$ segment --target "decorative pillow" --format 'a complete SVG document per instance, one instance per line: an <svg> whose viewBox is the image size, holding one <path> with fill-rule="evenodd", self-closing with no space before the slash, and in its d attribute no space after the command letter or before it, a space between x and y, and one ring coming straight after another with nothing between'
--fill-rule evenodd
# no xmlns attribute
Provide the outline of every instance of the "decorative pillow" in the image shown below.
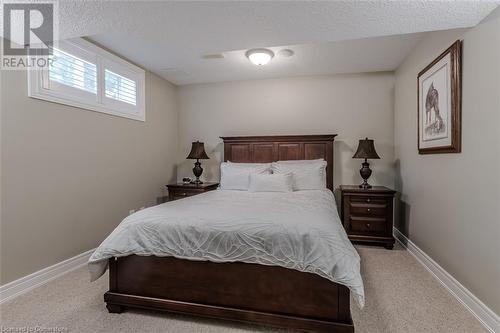
<svg viewBox="0 0 500 333"><path fill-rule="evenodd" d="M261 174L251 173L249 179L249 192L289 192L293 191L292 185L293 181L293 176L291 173L275 174Z"/></svg>
<svg viewBox="0 0 500 333"><path fill-rule="evenodd" d="M271 174L271 163L239 163L223 162L220 169L221 171L221 175L220 188L223 190L242 190L247 191L249 186L249 176L251 173L262 174Z"/></svg>
<svg viewBox="0 0 500 333"><path fill-rule="evenodd" d="M308 161L279 161L272 164L272 171L277 174L292 173L293 175L293 190L307 190L326 189L326 169L327 163L323 160L310 160Z"/></svg>

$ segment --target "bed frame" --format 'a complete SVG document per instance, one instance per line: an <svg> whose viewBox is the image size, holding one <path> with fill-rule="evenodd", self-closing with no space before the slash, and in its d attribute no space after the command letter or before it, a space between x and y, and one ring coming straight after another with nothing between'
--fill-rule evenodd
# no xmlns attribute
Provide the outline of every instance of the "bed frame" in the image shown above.
<svg viewBox="0 0 500 333"><path fill-rule="evenodd" d="M109 312L120 313L127 307L152 309L277 327L320 332L354 332L350 311L350 294L348 288L311 273L307 273L275 266L241 263L216 263L205 261L191 261L170 257L140 256L131 256L109 259L110 290L103 295ZM302 136L278 136L222 137L224 144L224 160L236 162L268 162L280 160L298 160L324 158L327 162L327 187L333 191L333 142L336 135L304 135Z"/></svg>

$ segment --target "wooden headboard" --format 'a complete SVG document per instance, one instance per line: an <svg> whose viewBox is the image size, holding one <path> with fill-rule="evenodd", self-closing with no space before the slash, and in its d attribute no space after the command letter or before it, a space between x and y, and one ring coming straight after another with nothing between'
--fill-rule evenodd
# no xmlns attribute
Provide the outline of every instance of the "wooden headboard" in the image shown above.
<svg viewBox="0 0 500 333"><path fill-rule="evenodd" d="M328 135L297 135L275 136L255 136L233 137L222 137L224 144L224 161L228 161L240 163L267 163L282 160L306 160L323 158L327 163L327 188L333 191L333 142L336 134L330 134Z"/></svg>

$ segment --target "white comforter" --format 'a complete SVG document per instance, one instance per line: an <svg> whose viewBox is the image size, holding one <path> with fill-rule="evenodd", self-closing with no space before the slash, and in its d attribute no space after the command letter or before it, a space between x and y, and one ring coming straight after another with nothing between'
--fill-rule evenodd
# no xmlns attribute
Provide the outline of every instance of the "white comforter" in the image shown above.
<svg viewBox="0 0 500 333"><path fill-rule="evenodd" d="M169 256L193 260L204 260L216 262L241 262L280 266L300 271L313 273L348 287L360 306L364 306L364 295L363 284L360 273L360 257L350 242L340 222L332 192L327 190L298 191L287 193L232 191L216 190L184 199L163 204L140 211L125 218L120 224L102 243L93 254L88 262L92 281L103 275L107 267L107 258L125 256L133 254L140 255Z"/></svg>

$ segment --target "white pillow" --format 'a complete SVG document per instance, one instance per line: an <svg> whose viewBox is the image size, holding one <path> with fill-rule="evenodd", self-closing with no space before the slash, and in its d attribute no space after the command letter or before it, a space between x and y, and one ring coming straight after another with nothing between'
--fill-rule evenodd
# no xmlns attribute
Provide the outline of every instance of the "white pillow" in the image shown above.
<svg viewBox="0 0 500 333"><path fill-rule="evenodd" d="M226 163L238 166L246 166L250 167L263 166L268 166L270 169L271 165L271 162L267 163L244 163L238 162L237 162L228 161L223 163Z"/></svg>
<svg viewBox="0 0 500 333"><path fill-rule="evenodd" d="M249 176L251 173L264 174L271 174L271 163L238 163L222 162L221 165L221 175L220 188L223 190L242 190L247 191L249 186Z"/></svg>
<svg viewBox="0 0 500 333"><path fill-rule="evenodd" d="M275 174L259 174L253 173L250 174L249 189L250 192L289 192L293 191L292 185L293 181L293 176L291 173Z"/></svg>
<svg viewBox="0 0 500 333"><path fill-rule="evenodd" d="M307 190L326 189L326 169L327 163L323 160L311 160L309 161L296 161L295 163L292 161L279 161L272 164L273 173L281 174L288 173L293 173L293 190Z"/></svg>
<svg viewBox="0 0 500 333"><path fill-rule="evenodd" d="M320 163L326 161L323 159L315 159L311 160L281 160L277 162L273 162L275 163L288 164L311 164Z"/></svg>

